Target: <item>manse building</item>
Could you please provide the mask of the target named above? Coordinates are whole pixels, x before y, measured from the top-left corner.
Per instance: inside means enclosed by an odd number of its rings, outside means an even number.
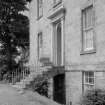
[[[100,88],[105,88],[105,0],[33,0],[30,4],[30,42],[31,40],[30,47],[30,66],[36,71],[31,71],[37,73],[49,70],[49,72],[50,70],[52,75],[50,79],[49,78],[50,83],[49,90],[49,97],[50,97],[54,100],[62,104],[71,105],[78,105],[81,96],[87,89]],[[35,68],[40,67],[41,69],[37,69]]]

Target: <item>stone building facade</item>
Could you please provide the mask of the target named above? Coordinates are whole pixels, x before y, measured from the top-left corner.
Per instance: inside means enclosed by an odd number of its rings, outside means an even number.
[[[71,105],[78,105],[81,97],[85,92],[87,89],[100,88],[104,89],[105,87],[105,32],[105,0],[33,0],[30,4],[30,42],[31,40],[30,47],[30,66],[36,68],[39,64],[39,67],[49,70],[49,66],[52,72],[54,72],[51,79],[50,80],[49,94],[51,98],[58,102],[62,104]],[[37,73],[39,69],[35,69],[36,74]]]

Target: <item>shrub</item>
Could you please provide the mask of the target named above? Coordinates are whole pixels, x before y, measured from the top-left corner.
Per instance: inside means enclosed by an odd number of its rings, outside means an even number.
[[[105,103],[105,90],[97,89],[93,90],[90,90],[85,93],[87,94],[84,94],[84,96],[82,98],[81,104],[84,105],[104,105]]]
[[[49,84],[47,79],[42,75],[40,76],[36,76],[38,77],[34,78],[34,80],[30,82],[30,84],[26,86],[27,89],[31,89],[32,91],[36,91],[37,92],[41,95],[48,97],[48,86]]]

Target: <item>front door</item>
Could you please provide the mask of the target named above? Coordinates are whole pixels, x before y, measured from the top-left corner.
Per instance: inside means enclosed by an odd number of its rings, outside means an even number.
[[[57,49],[57,65],[60,66],[62,61],[62,41],[61,28],[61,23],[58,23],[57,26],[57,30],[56,28],[57,34],[57,40],[56,44],[58,45],[56,45]]]
[[[66,101],[65,96],[65,75],[63,74],[61,74],[54,77],[54,101],[55,101],[61,104],[65,104],[65,99]]]

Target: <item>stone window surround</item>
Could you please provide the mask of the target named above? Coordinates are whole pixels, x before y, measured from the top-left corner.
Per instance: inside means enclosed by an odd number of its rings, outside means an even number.
[[[60,65],[62,62],[62,40],[63,42],[62,37],[62,20],[60,18],[57,22],[53,23],[53,48],[54,48],[53,52],[54,50],[53,54],[53,58],[54,64],[58,65],[58,61],[57,57],[58,53],[57,46],[57,31],[60,24],[61,30],[61,61]]]
[[[51,13],[48,17],[49,18],[51,22],[52,32],[51,39],[52,37],[52,41],[51,44],[52,42],[51,47],[51,61],[54,62],[55,61],[54,56],[54,51],[55,53],[54,48],[54,25],[58,23],[59,22],[61,22],[61,27],[62,33],[61,31],[62,35],[61,34],[62,38],[61,37],[62,41],[61,40],[62,44],[61,46],[62,46],[61,50],[62,48],[62,59],[61,66],[64,66],[64,57],[65,53],[64,55],[65,51],[64,48],[65,50],[65,43],[64,32],[64,28],[65,14],[65,9],[63,5],[62,5],[54,11],[52,12]]]
[[[62,41],[61,48],[61,54],[62,52],[61,56],[62,54],[61,59],[62,59],[61,64],[63,67],[64,61],[63,63],[64,59],[64,53],[63,55],[64,49],[64,33],[63,35],[64,29],[63,31],[64,27],[64,24],[63,26],[64,22],[63,18],[61,18],[56,21],[57,22],[52,23],[53,30],[52,43],[52,50],[53,54],[52,52],[52,57],[51,57],[55,64],[56,64],[57,60],[57,56],[56,59],[54,55],[57,55],[57,51],[56,53],[54,44],[55,42],[54,41],[56,40],[54,40],[56,36],[54,35],[56,35],[55,32],[55,31],[57,27],[56,24],[57,26],[60,22],[61,24],[61,40],[62,38],[61,43]]]
[[[83,6],[82,4],[81,11],[81,35],[82,33],[81,38],[81,43],[82,41],[81,45],[81,49],[80,54],[81,55],[87,54],[96,53],[96,43],[95,30],[95,11],[94,0],[88,0]],[[89,7],[90,7],[93,6],[93,49],[91,50],[84,51],[83,44],[83,30],[82,27],[83,29],[82,22],[82,11]]]

